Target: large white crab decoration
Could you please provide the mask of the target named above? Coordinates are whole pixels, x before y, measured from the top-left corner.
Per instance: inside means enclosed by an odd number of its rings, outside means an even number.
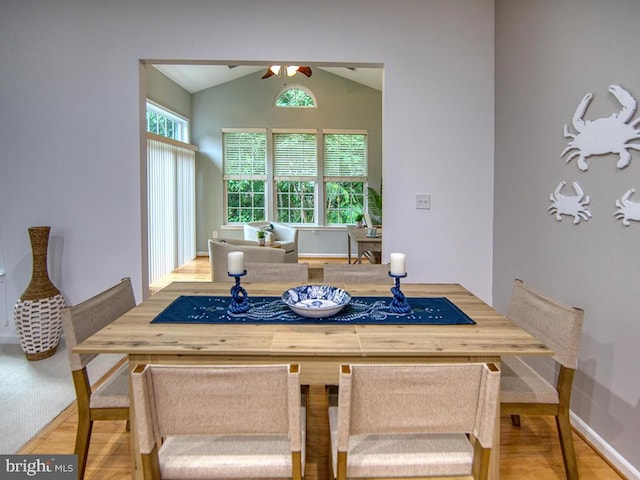
[[[554,193],[550,194],[550,198],[552,205],[548,207],[548,211],[555,216],[558,221],[562,221],[562,215],[574,216],[573,224],[578,224],[582,220],[587,221],[592,216],[590,211],[586,207],[590,201],[589,196],[585,196],[583,190],[577,182],[572,182],[572,187],[577,195],[573,196],[562,195],[561,191],[567,183],[566,181],[561,181],[556,188]]]
[[[615,203],[618,208],[613,214],[617,219],[621,219],[623,224],[626,226],[630,226],[630,220],[636,221],[640,221],[640,203],[630,201],[629,198],[635,193],[635,189],[631,188],[625,192],[625,194],[618,200]]]
[[[578,106],[572,118],[572,124],[576,133],[570,132],[568,126],[564,124],[564,136],[573,139],[563,151],[561,157],[569,153],[566,163],[578,156],[577,164],[580,171],[586,171],[589,167],[586,161],[589,156],[614,153],[620,155],[616,168],[623,169],[630,163],[631,155],[628,149],[640,150],[640,145],[629,142],[640,137],[640,130],[634,128],[640,123],[640,119],[631,120],[636,110],[637,102],[625,89],[618,85],[610,85],[609,90],[622,106],[620,111],[609,116],[593,120],[583,120],[584,115],[593,97],[592,93],[587,93]]]

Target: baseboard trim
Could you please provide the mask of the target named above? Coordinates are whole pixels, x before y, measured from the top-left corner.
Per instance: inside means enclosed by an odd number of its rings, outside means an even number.
[[[19,338],[18,340],[17,334],[13,333],[14,334],[0,334],[0,344],[18,344],[19,342]]]
[[[570,412],[571,422],[573,427],[580,436],[588,443],[615,469],[625,478],[629,480],[640,480],[640,471],[633,466],[608,443],[601,437],[587,424],[573,412]]]

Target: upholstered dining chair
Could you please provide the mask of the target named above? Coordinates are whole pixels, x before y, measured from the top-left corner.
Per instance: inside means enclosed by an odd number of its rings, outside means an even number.
[[[578,480],[578,471],[569,415],[573,380],[577,365],[578,350],[584,313],[582,309],[566,305],[528,286],[521,279],[515,279],[507,316],[515,323],[539,339],[554,352],[553,358],[558,366],[555,385],[549,382],[539,374],[520,357],[502,357],[501,403],[501,415],[512,415],[512,423],[516,426],[520,425],[520,414],[531,415],[551,415],[555,417],[567,480]]]
[[[279,263],[275,264],[271,263],[246,263],[245,268],[247,272],[246,276],[242,277],[242,282],[289,282],[303,284],[307,283],[309,278],[309,267],[308,263]]]
[[[323,266],[323,281],[328,284],[345,283],[393,284],[394,280],[389,274],[389,264],[327,264]]]
[[[298,365],[196,365],[138,365],[132,373],[133,400],[138,444],[142,459],[144,479],[160,479],[232,478],[237,479],[266,478],[270,479],[285,478],[300,480],[304,472],[306,428],[306,394],[301,394]]]
[[[125,420],[129,428],[129,371],[127,362],[123,362],[116,371],[92,388],[86,366],[98,355],[85,354],[81,355],[71,352],[74,347],[131,309],[136,305],[130,278],[126,277],[112,287],[77,305],[66,307],[62,310],[63,328],[76,395],[78,412],[78,422],[74,452],[78,457],[79,478],[84,478],[91,435],[94,421],[107,420]]]
[[[500,369],[494,364],[472,363],[453,364],[391,365],[342,365],[340,373],[336,407],[335,395],[329,394],[329,416],[331,453],[334,478],[341,480],[348,478],[420,478],[424,477],[486,479],[488,475],[489,460],[494,437],[500,380]]]

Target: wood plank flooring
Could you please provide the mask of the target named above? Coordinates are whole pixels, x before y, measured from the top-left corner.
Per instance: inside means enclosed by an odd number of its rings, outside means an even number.
[[[501,462],[500,471],[502,480],[561,480],[565,478],[560,449],[554,421],[550,418],[522,416],[522,427],[513,427],[508,417],[501,418]],[[129,435],[126,431],[124,422],[102,422],[95,423],[89,453],[86,478],[93,480],[122,480],[131,478]],[[23,447],[18,453],[25,454],[64,454],[73,453],[77,423],[77,410],[75,402]],[[574,432],[580,478],[584,480],[618,480],[622,478],[593,448]],[[200,257],[182,267],[154,287],[154,289],[162,288],[163,284],[178,280],[193,281],[209,281],[208,258]],[[314,449],[329,447],[326,445],[307,445],[306,480],[329,479],[327,465],[319,465],[314,456]],[[313,280],[321,280],[321,273],[317,268],[325,263],[346,263],[346,259],[300,259],[309,262]],[[309,401],[326,404],[323,389],[317,389],[310,394]]]

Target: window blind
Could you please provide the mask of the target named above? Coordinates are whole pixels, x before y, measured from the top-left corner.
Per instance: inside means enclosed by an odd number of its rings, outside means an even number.
[[[223,170],[224,180],[233,179],[266,179],[267,149],[266,132],[223,132]]]
[[[367,148],[367,138],[366,134],[324,133],[324,177],[353,179],[353,177],[366,178],[368,173]]]
[[[318,172],[317,163],[317,135],[309,133],[273,133],[274,149],[274,176],[275,180],[315,180]]]
[[[195,152],[193,148],[185,148],[168,139],[147,138],[148,244],[149,282],[153,283],[185,263],[196,257],[195,227]]]

